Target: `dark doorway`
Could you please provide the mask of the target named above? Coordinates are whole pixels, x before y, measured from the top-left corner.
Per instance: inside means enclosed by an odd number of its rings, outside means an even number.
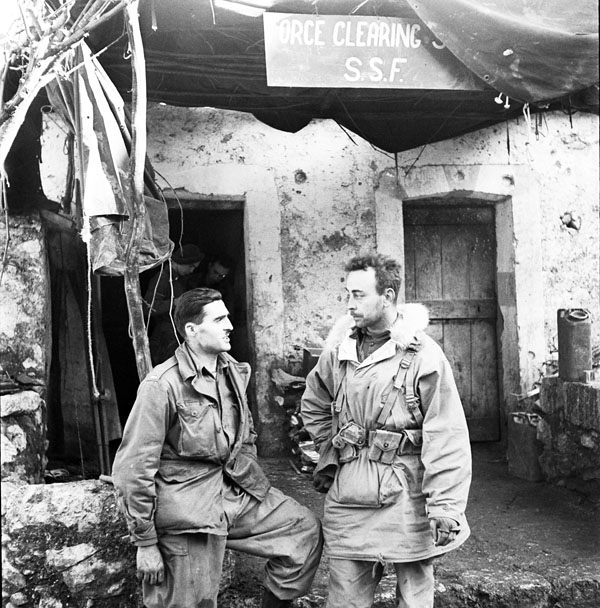
[[[243,201],[219,201],[199,199],[184,199],[168,198],[170,237],[175,244],[193,243],[206,253],[224,253],[234,260],[234,268],[224,284],[222,290],[231,315],[234,331],[231,337],[232,349],[231,353],[237,360],[250,361],[250,353],[247,320],[247,308],[244,239],[244,214]],[[112,368],[115,388],[121,421],[124,425],[133,404],[139,383],[133,349],[128,328],[128,314],[122,277],[102,277],[101,284],[103,327]],[[143,294],[153,275],[160,271],[160,267],[142,273],[140,277],[141,288]]]

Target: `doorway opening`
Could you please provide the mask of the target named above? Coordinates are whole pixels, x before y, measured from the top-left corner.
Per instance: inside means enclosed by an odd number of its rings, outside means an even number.
[[[170,238],[176,245],[195,244],[204,254],[225,254],[234,262],[231,272],[218,288],[222,293],[229,309],[234,330],[231,336],[231,355],[241,361],[249,361],[251,356],[247,317],[246,271],[244,221],[244,200],[213,200],[201,198],[189,198],[173,197],[167,199]],[[132,343],[128,331],[128,314],[122,277],[101,277],[102,322],[112,369],[115,390],[121,424],[124,425],[134,402],[139,382]],[[140,274],[141,290],[144,294],[153,277],[161,271],[159,267]]]
[[[430,310],[430,334],[441,346],[450,362],[465,411],[472,441],[498,441],[500,437],[500,404],[498,336],[501,320],[498,316],[495,211],[494,205],[457,202],[449,206],[446,201],[408,202],[403,204],[405,260],[406,302],[421,302]]]

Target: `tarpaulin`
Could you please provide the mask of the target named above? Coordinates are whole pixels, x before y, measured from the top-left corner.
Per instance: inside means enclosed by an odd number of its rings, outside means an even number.
[[[89,229],[88,247],[94,272],[105,275],[122,275],[125,269],[125,254],[132,231],[129,156],[131,140],[129,123],[121,96],[106,75],[103,69],[84,44],[72,51],[71,65],[72,79],[59,78],[47,86],[49,100],[58,109],[77,136],[75,140],[80,147],[75,172],[79,185],[79,197],[83,214]],[[168,221],[166,204],[161,199],[149,178],[144,198],[146,205],[145,224],[137,261],[140,272],[166,261],[174,246],[168,237]]]
[[[456,136],[522,115],[524,103],[529,102],[532,113],[541,108],[598,111],[597,89],[585,88],[598,82],[597,6],[590,0],[562,4],[559,0],[416,1],[394,0],[236,0],[146,0],[141,3],[140,18],[146,59],[148,100],[189,107],[206,106],[249,112],[272,127],[293,132],[305,127],[313,118],[329,118],[379,147],[392,153]],[[269,12],[326,15],[361,15],[419,19],[423,33],[438,40],[482,82],[479,90],[377,89],[267,86],[264,40],[261,7]],[[131,72],[126,56],[127,46],[121,22],[117,19],[92,33],[89,43],[95,51],[103,51],[99,59],[123,96],[131,91]],[[513,98],[509,104],[495,102],[500,92]]]
[[[598,4],[596,0],[579,0],[572,2],[555,0],[407,0],[414,11],[455,56],[488,84],[510,97],[523,102],[536,102],[552,100],[598,83]]]

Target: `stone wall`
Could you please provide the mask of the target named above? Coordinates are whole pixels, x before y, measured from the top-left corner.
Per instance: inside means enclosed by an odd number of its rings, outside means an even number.
[[[46,447],[45,404],[38,393],[34,391],[21,391],[16,393],[3,395],[0,400],[0,406],[2,430],[1,441],[1,477],[3,481],[38,483],[42,481],[44,473]]]
[[[28,215],[3,216],[0,225],[0,251],[7,251],[3,262],[0,289],[0,373],[2,381],[1,416],[1,479],[37,484],[43,480],[46,448],[46,397],[51,345],[50,307],[48,262],[44,232],[40,218],[35,212]]]
[[[137,591],[135,581],[135,553],[129,543],[124,520],[118,513],[115,493],[111,486],[99,481],[42,485],[19,485],[8,483],[2,484],[2,536],[3,606],[27,605],[38,608],[97,607],[137,606]]]
[[[544,378],[542,383],[539,403],[544,415],[537,428],[537,437],[541,444],[540,464],[544,476],[547,480],[557,483],[575,485],[580,481],[584,485],[595,486],[600,490],[600,383],[566,382],[557,377]]]
[[[116,493],[112,485],[99,481],[90,480],[73,483],[60,483],[44,485],[21,485],[10,483],[2,483],[2,607],[9,608],[24,606],[43,608],[141,608],[140,590],[135,575],[135,548],[130,544],[124,518],[118,510]],[[234,555],[227,551],[221,583],[221,591],[229,586],[233,573]]]

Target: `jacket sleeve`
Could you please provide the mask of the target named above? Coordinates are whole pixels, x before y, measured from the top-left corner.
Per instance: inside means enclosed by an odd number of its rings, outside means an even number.
[[[301,404],[301,414],[304,425],[314,442],[319,455],[319,460],[315,472],[320,471],[331,465],[338,466],[338,454],[332,444],[332,404],[335,393],[335,372],[337,360],[334,350],[326,350],[320,356],[316,366],[307,376],[306,385]]]
[[[157,378],[146,378],[139,387],[136,400],[126,423],[121,444],[115,456],[113,467],[113,479],[130,534],[131,541],[137,546],[145,546],[155,544],[157,540],[154,518],[156,503],[155,477],[159,467],[160,459],[170,422],[168,393]]]
[[[464,518],[471,478],[471,452],[467,425],[463,409],[450,366],[444,354],[437,345],[433,344],[428,349],[430,353],[423,353],[416,376],[416,391],[420,397],[422,409],[424,413],[422,459],[424,470],[422,488],[426,497],[428,517],[450,517],[460,524]]]

